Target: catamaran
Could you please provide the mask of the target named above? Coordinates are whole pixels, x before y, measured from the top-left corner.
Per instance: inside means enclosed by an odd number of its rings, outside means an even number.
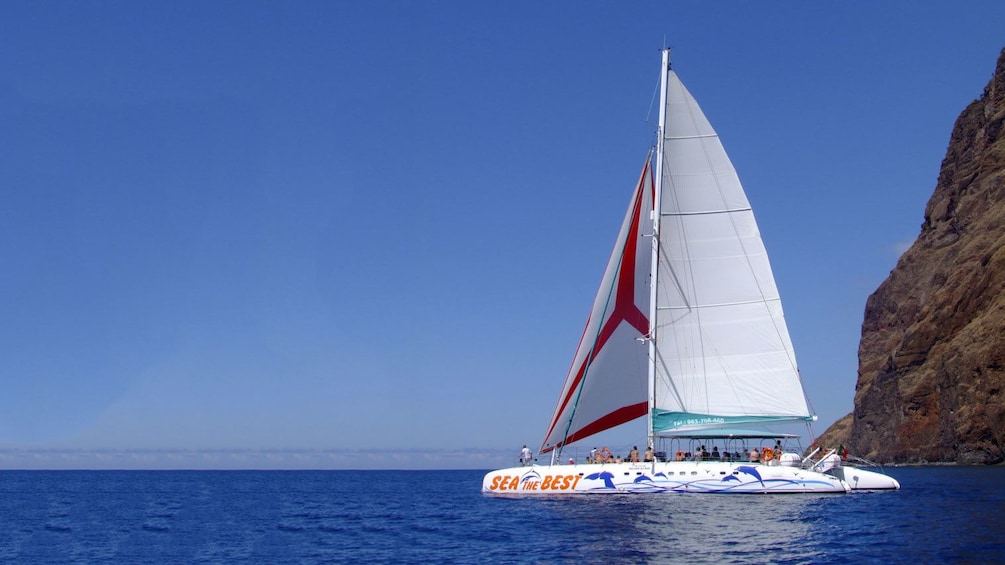
[[[765,424],[814,421],[806,400],[771,267],[747,197],[715,130],[671,67],[669,49],[662,50],[660,110],[655,143],[646,158],[589,317],[539,452],[551,455],[551,464],[520,466],[486,473],[482,491],[495,494],[627,493],[843,493],[855,489],[899,488],[897,481],[881,473],[859,468],[848,474],[833,450],[816,459],[778,448],[791,436],[762,430]],[[637,461],[620,461],[603,452],[592,455],[589,462],[560,463],[563,447],[642,417],[647,421],[648,445]],[[712,453],[704,448],[705,443],[716,444]]]

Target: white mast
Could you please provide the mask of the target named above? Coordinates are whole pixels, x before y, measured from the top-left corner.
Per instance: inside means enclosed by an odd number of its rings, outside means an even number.
[[[667,89],[668,75],[670,67],[670,48],[663,48],[662,55],[659,121],[657,131],[657,142],[655,176],[655,190],[652,215],[652,241],[649,318],[650,324],[648,339],[649,346],[648,373],[648,400],[647,423],[648,445],[655,447],[653,425],[653,408],[656,404],[656,393],[655,389],[657,354],[656,346],[658,273],[661,207],[663,186],[664,150]]]

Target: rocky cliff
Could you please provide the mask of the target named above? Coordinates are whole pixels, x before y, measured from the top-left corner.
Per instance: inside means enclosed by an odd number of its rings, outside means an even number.
[[[859,350],[859,369],[851,426],[845,417],[818,439],[823,446],[844,443],[854,454],[881,462],[932,462],[993,463],[1005,460],[1005,230],[1005,51],[1001,51],[993,77],[980,97],[965,109],[955,123],[934,194],[927,204],[920,235],[886,279],[867,300]]]

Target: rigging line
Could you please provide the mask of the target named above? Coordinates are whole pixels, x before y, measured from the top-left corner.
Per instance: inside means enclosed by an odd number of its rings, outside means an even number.
[[[683,397],[677,386],[669,376],[669,371],[666,365],[666,362],[658,348],[655,353],[656,357],[655,362],[664,369],[661,377],[660,375],[660,379],[665,385],[665,387],[669,392],[675,398],[679,405],[684,406]]]
[[[794,354],[790,354],[790,348],[785,347],[785,340],[782,333],[778,318],[771,313],[768,303],[777,300],[773,297],[770,301],[766,296],[760,280],[753,267],[749,250],[746,244],[745,238],[741,237],[737,224],[740,214],[728,213],[728,218],[742,250],[747,269],[751,274],[761,299],[755,302],[763,305],[765,311],[770,319],[776,336],[786,352],[790,367],[797,372],[798,370],[794,362]],[[705,144],[700,144],[711,177],[716,187],[717,193],[724,208],[729,208],[723,192],[723,187],[720,181],[720,174],[716,174],[710,153]],[[737,174],[723,147],[724,155],[730,167],[728,171],[722,172],[737,178],[737,182],[742,192],[742,187]],[[756,227],[756,220],[753,216],[753,212],[748,200],[747,208],[735,210],[736,212],[749,213],[760,241],[759,231]],[[713,129],[713,134],[706,137],[715,137],[718,141],[718,146],[722,146],[721,140]],[[696,105],[687,105],[693,119]],[[731,379],[726,378],[732,388],[736,390]],[[765,255],[766,262],[770,273],[770,263]],[[709,344],[717,354],[717,349],[713,344]],[[706,386],[706,405],[709,400],[707,396],[708,389]],[[802,392],[805,399],[805,391]]]
[[[702,308],[709,309],[714,308],[736,306],[752,304],[760,304],[766,302],[778,302],[781,300],[777,299],[755,300],[741,301],[712,304],[703,304],[699,306]],[[685,310],[689,311],[693,309],[689,304],[684,306],[665,306],[660,308],[660,310],[667,311]]]
[[[779,292],[777,286],[771,298],[767,297],[761,283],[761,279],[757,276],[752,264],[751,257],[744,238],[740,237],[736,222],[738,215],[729,214],[731,225],[743,250],[745,262],[749,272],[753,275],[753,279],[765,311],[770,319],[776,336],[786,352],[790,368],[798,375],[798,366],[795,360],[794,350],[791,346],[785,347],[786,340],[780,324],[784,324],[784,313]],[[764,249],[764,260],[771,275],[771,280],[775,280],[773,274],[765,245],[751,207],[744,210],[749,213],[759,241]],[[770,302],[777,302],[780,314],[779,316],[773,315],[769,306]],[[742,187],[735,169],[731,172],[737,177],[738,184]],[[800,388],[805,400],[805,389],[803,391],[800,378]],[[718,177],[715,177],[716,186],[719,187]]]
[[[661,251],[661,223],[660,212],[662,193],[664,189],[663,174],[663,163],[657,159],[663,150],[663,137],[665,125],[665,69],[661,69],[660,88],[660,122],[655,129],[655,135],[646,162],[651,168],[649,174],[649,227],[652,231],[650,245],[649,271],[646,283],[648,287],[648,316],[649,326],[646,333],[646,362],[645,373],[646,377],[645,396],[647,402],[645,423],[646,445],[653,445],[653,411],[657,403],[657,376],[658,336],[657,301],[659,286],[659,255]]]
[[[650,125],[654,124],[652,120],[653,111],[656,105],[656,101],[659,97],[662,75],[663,69],[661,69],[660,73],[661,77],[657,80],[646,116],[645,123]],[[658,128],[660,124],[655,124]]]
[[[658,318],[659,312],[682,312],[687,313],[692,312],[693,308],[687,295],[684,283],[677,270],[669,269],[666,277],[659,278],[661,288],[672,287],[679,295],[684,305],[679,307],[656,306],[656,315],[651,331],[655,340],[657,335],[664,335],[657,329],[663,326],[673,326],[675,322],[672,318],[669,322],[661,324]],[[672,379],[664,357],[658,347],[654,354],[654,365],[662,368],[659,380],[682,408],[685,404],[683,392],[678,388],[678,384]],[[660,237],[657,241],[657,251],[662,259],[661,263],[670,264],[669,258],[666,253]],[[681,342],[677,333],[672,331],[668,334],[676,338],[676,346],[679,351],[688,349]],[[670,290],[664,290],[664,295],[670,295]],[[680,236],[680,241],[684,241],[684,237]],[[676,191],[670,191],[675,195]],[[670,279],[668,285],[667,276]]]
[[[704,333],[701,329],[702,310],[696,300],[696,310],[695,314],[698,322],[698,331],[699,347],[702,358],[702,376],[705,383],[704,392],[705,400],[705,407],[709,406],[709,394],[707,357],[704,352],[706,344]],[[715,183],[717,189],[717,193],[724,208],[729,208],[722,193],[722,188],[711,159],[707,148],[704,143],[700,142],[698,144],[706,161],[708,173],[703,173],[702,176],[710,175]],[[685,100],[689,102],[686,106],[689,115],[692,121],[697,127],[698,121],[696,114],[704,117],[704,115],[692,97],[685,96]],[[707,138],[713,138],[721,144],[717,133],[705,116],[705,120],[712,132],[711,134],[699,134],[697,137],[702,139]],[[718,352],[712,343],[707,343],[717,355]],[[694,274],[692,269],[691,273],[692,285],[696,284],[693,279]],[[732,221],[732,215],[730,217]]]
[[[651,155],[651,163],[655,165],[653,179],[652,208],[649,219],[652,223],[653,239],[651,243],[649,303],[650,326],[648,333],[651,337],[647,345],[648,353],[647,378],[647,412],[646,419],[647,445],[653,445],[655,441],[655,409],[658,404],[658,368],[657,364],[659,331],[658,310],[658,294],[661,283],[659,270],[662,233],[662,204],[663,194],[666,189],[665,182],[665,141],[667,121],[668,85],[670,76],[669,61],[670,49],[664,48],[662,55],[663,63],[660,70],[660,93],[659,122],[655,129],[655,155]]]
[[[666,139],[671,140],[699,139],[708,138],[718,137],[717,132],[712,134],[703,134],[675,136],[667,136]]]
[[[696,290],[695,282],[691,271],[685,268],[683,274],[674,269],[670,271],[672,285],[679,294],[684,305],[671,312],[682,312],[685,316],[690,314],[700,318],[697,305],[693,304],[688,294],[688,287],[685,283],[685,278],[690,281],[690,287],[692,291]],[[666,367],[665,359],[660,354],[660,358],[663,362],[664,375],[660,380],[666,383],[668,389],[672,389],[681,409],[685,411],[691,403],[686,399],[690,396],[687,391],[692,387],[687,387],[688,381],[683,379],[681,383],[676,383],[668,367]],[[680,332],[676,331],[669,332],[674,338],[676,350],[680,353],[680,359],[692,359],[697,358],[692,349],[695,343]],[[690,256],[690,249],[684,244],[687,240],[686,231],[683,225],[678,225],[677,229],[682,255]],[[672,318],[664,325],[673,326],[678,322]],[[669,314],[670,310],[661,309]],[[697,337],[701,340],[700,330]],[[700,327],[700,319],[696,327]],[[685,369],[681,367],[683,375]],[[688,264],[687,259],[683,263]]]
[[[809,415],[815,415],[816,411],[809,397],[806,395],[805,390],[802,386],[801,378],[801,374],[798,368],[796,368],[797,379],[799,380],[800,386],[803,390],[803,397],[808,407]]]
[[[687,265],[691,264],[691,251],[688,243],[687,230],[684,222],[677,222],[677,232],[683,264]],[[701,329],[701,310],[696,307],[693,311],[696,318],[696,322],[698,342],[698,349],[697,353],[702,359],[701,375],[706,375],[707,369],[704,352],[704,342]],[[664,174],[664,182],[670,181],[671,194],[674,199],[674,209],[678,210],[682,209],[678,190],[674,188],[675,180],[673,175]],[[696,281],[694,277],[694,270],[686,268],[684,274],[692,292],[697,292]],[[691,303],[683,283],[680,288],[682,298],[687,305]],[[665,161],[664,168],[665,172],[670,170],[668,160],[669,151],[665,149],[662,157]],[[687,409],[682,398],[681,407],[683,411]],[[692,123],[696,123],[693,113],[691,114]],[[681,279],[675,273],[674,280]],[[667,148],[666,139],[664,139],[664,147]],[[691,103],[687,105],[690,113]],[[673,332],[675,336],[680,337],[677,332]],[[682,344],[678,342],[678,348]],[[672,377],[667,375],[668,380]]]
[[[616,262],[605,270],[604,279],[611,276],[611,282],[595,327],[597,331],[588,342],[589,348],[578,370],[574,359],[572,370],[578,375],[572,381],[579,380],[572,405],[568,408],[569,414],[561,445],[569,441],[569,434],[590,369],[600,351],[623,320],[627,322],[641,333],[642,329],[637,325],[640,321],[649,322],[634,305],[635,287],[638,279],[636,270],[625,271],[625,259],[630,250],[636,256],[638,252],[638,241],[631,242],[631,238],[640,238],[639,231],[642,220],[642,210],[649,194],[647,188],[651,189],[647,182],[650,178],[648,157],[639,183],[634,191],[626,223],[622,225],[622,229],[628,228],[623,234],[619,231],[612,257],[616,254]],[[632,322],[629,316],[634,317],[634,314],[622,312],[619,317],[619,299],[622,290],[631,295],[630,302],[637,313],[643,317]],[[566,392],[564,388],[561,412],[556,415],[547,434],[546,440],[550,437],[561,416],[568,409],[564,407],[573,391]],[[578,347],[575,359],[579,359],[583,348]],[[630,280],[622,280],[627,273],[631,273]],[[599,337],[605,337],[605,344],[599,344]],[[585,339],[591,322],[588,322],[584,335]],[[612,296],[615,302],[612,312],[611,307]],[[591,312],[591,320],[595,318]],[[583,428],[576,433],[582,432]]]
[[[751,261],[751,256],[745,242],[745,238],[740,237],[740,233],[737,227],[736,221],[740,214],[728,214],[731,225],[743,252],[746,265],[748,270],[752,275],[764,308],[772,322],[772,326],[776,335],[786,351],[790,367],[798,375],[798,368],[792,348],[784,346],[785,340],[779,323],[779,319],[784,320],[784,312],[781,307],[780,298],[780,294],[777,290],[777,282],[776,285],[776,293],[779,298],[773,298],[769,301],[778,301],[781,312],[781,316],[777,316],[773,315],[768,307],[769,300],[766,296],[759,277],[757,277]],[[723,194],[723,188],[720,182],[720,175],[714,171],[712,160],[704,144],[700,144],[718,194],[724,207],[728,208],[726,200]],[[747,205],[745,208],[734,210],[737,212],[749,212],[751,219],[756,231],[758,240],[760,240],[763,248],[763,238],[759,235],[761,234],[748,199]],[[729,171],[722,171],[736,179],[741,191],[743,191],[742,184],[739,179],[739,176],[731,162],[723,146],[723,153],[730,167]],[[769,272],[771,272],[770,262],[767,257],[766,246],[765,248],[765,261],[768,267]],[[717,133],[713,130],[713,134],[707,137],[714,137],[718,139],[720,148],[722,144]],[[688,105],[689,111],[694,118],[692,105]],[[805,390],[802,389],[801,380],[800,381],[800,386],[805,400]]]
[[[743,212],[749,212],[753,210],[749,206],[744,208],[737,208],[717,210],[686,212],[673,212],[662,214],[660,216],[671,217],[676,217],[699,216],[705,215],[728,214]],[[700,175],[690,175],[693,176],[706,176],[708,173]]]
[[[729,215],[731,225],[743,252],[743,256],[749,272],[754,273],[749,253],[739,233],[736,222],[739,215],[730,212],[748,212],[752,214],[750,207],[731,209],[726,200],[720,179],[721,175],[716,173],[708,146],[704,143],[698,142],[699,146],[705,159],[707,170],[690,176],[710,177],[715,184],[722,210],[694,212],[680,212],[667,214],[667,216],[683,217],[725,213]],[[701,325],[702,311],[705,305],[693,309],[697,320],[697,342],[701,363],[701,374],[706,384],[702,391],[705,406],[709,405],[711,392],[708,386],[708,358],[704,353],[707,347],[715,355],[720,355],[717,345],[707,340]],[[683,243],[680,247],[684,255],[685,263],[690,255],[690,247],[687,243],[685,222],[679,222],[679,232],[682,236]],[[686,108],[693,124],[700,123],[701,112],[695,103],[687,103]],[[718,140],[719,136],[713,130],[711,134],[703,134],[676,137],[683,140],[708,138]],[[755,274],[754,279],[760,299],[750,303],[754,304],[767,304],[763,289]],[[687,274],[693,291],[697,292],[698,288],[694,278],[695,272],[688,269]],[[730,169],[722,172],[732,176],[737,175],[730,162]],[[736,392],[735,383],[726,375],[727,384]],[[772,317],[776,335],[780,335],[776,320]],[[691,310],[691,305],[685,305],[684,309]],[[721,140],[716,144],[721,147]],[[676,209],[681,210],[679,204]]]

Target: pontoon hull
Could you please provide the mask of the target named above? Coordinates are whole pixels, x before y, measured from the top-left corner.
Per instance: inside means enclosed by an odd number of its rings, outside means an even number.
[[[901,488],[899,482],[895,479],[879,472],[871,471],[856,467],[849,467],[844,466],[831,469],[826,473],[846,482],[852,490],[893,490]]]
[[[790,493],[843,493],[851,491],[849,485],[837,477],[795,467],[736,462],[659,462],[655,463],[588,464],[518,467],[493,471],[484,476],[482,492],[494,494],[543,495],[570,494],[667,493],[717,493],[721,494]]]

